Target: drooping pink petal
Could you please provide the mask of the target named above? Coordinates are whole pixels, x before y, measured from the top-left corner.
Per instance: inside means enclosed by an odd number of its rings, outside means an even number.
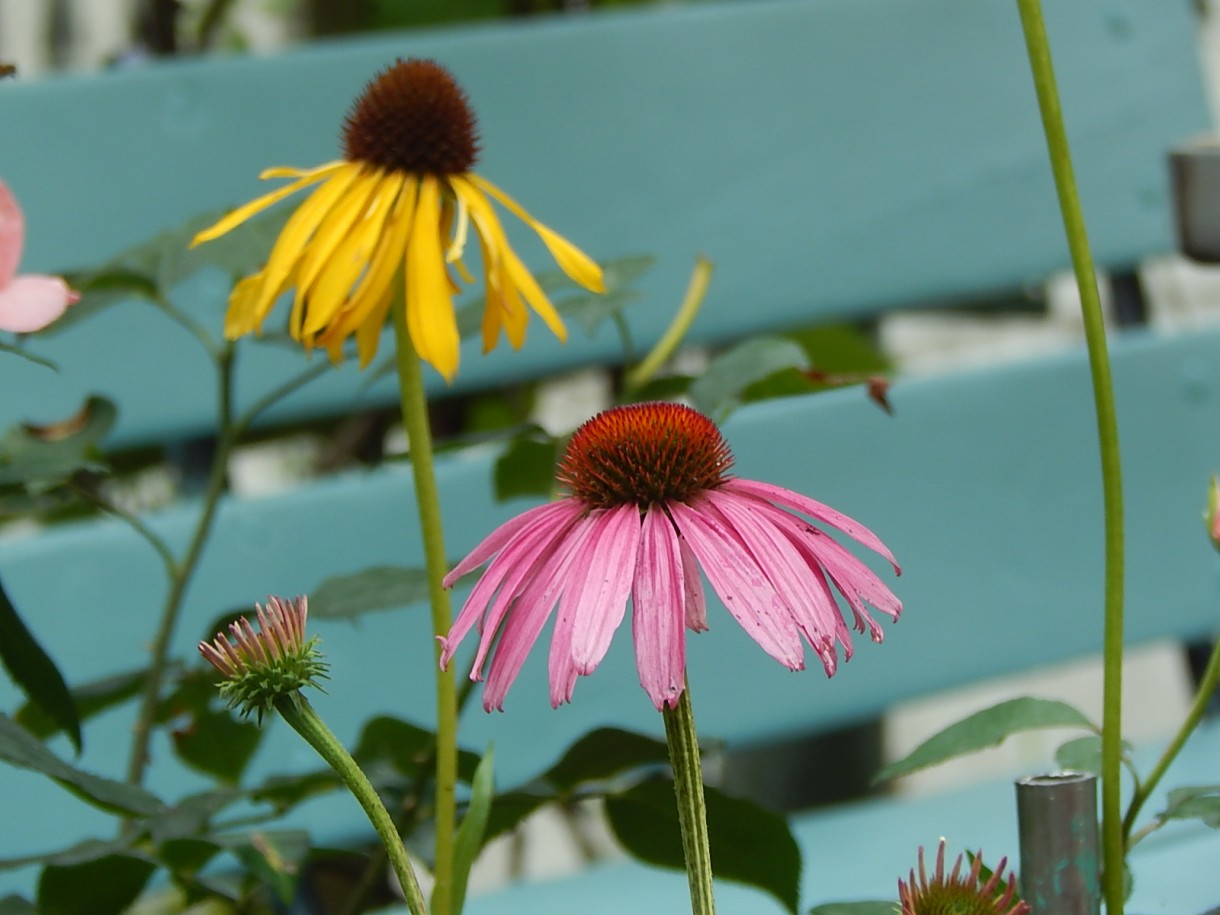
[[[771,656],[793,670],[803,669],[804,662],[799,633],[783,602],[766,576],[740,544],[735,534],[704,513],[681,502],[673,501],[668,504],[669,510],[722,602],[747,633]]]
[[[591,517],[592,529],[578,559],[570,587],[577,591],[575,609],[577,623],[572,638],[572,659],[579,673],[586,676],[597,667],[608,649],[613,635],[623,619],[635,571],[641,533],[639,508],[633,503],[594,513]]]
[[[578,589],[569,587],[564,589],[559,601],[549,654],[548,671],[551,703],[553,708],[570,701],[579,672],[573,659],[572,648],[573,635],[580,620],[578,609]],[[593,524],[584,524],[572,533],[574,558],[569,574],[573,580],[579,580],[582,574],[581,566],[588,564],[588,537],[594,528]]]
[[[708,629],[705,597],[701,574],[697,560],[685,539],[679,535],[678,539],[681,559],[684,591],[685,625],[694,632],[702,632]]]
[[[6,286],[0,287],[0,330],[16,333],[29,333],[40,330],[58,319],[79,297],[61,278],[36,275],[23,275],[13,278]]]
[[[862,580],[862,576],[872,576],[868,591],[882,601],[894,619],[901,610],[901,604],[888,588],[858,559],[827,534],[812,527],[804,519],[768,502],[760,501],[756,509],[770,519],[773,524],[785,534],[805,558],[824,586],[827,580],[821,569],[828,562],[840,571],[842,577],[850,581]],[[860,596],[854,588],[846,588],[832,575],[831,581],[852,609],[855,629],[861,632],[868,631],[872,642],[883,641],[884,633],[862,602]],[[850,635],[844,632],[839,639],[850,655]]]
[[[14,277],[22,255],[24,240],[24,220],[22,212],[14,196],[4,182],[0,181],[0,289],[7,286]]]
[[[897,574],[901,574],[901,569],[891,552],[873,532],[852,518],[824,504],[788,489],[764,482],[734,478],[723,484],[723,489],[752,495],[793,509],[826,524],[836,528],[887,559]]]
[[[835,633],[840,620],[838,608],[830,594],[822,590],[817,579],[810,572],[809,564],[781,531],[756,509],[754,501],[734,493],[716,490],[704,494],[708,503],[722,512],[725,519],[738,533],[761,568],[771,581],[798,627],[821,658],[834,653]]]
[[[574,499],[568,498],[534,507],[512,518],[493,531],[446,575],[443,581],[444,587],[449,588],[463,575],[482,564],[490,557],[498,552],[524,529],[543,523],[553,515],[569,515],[573,512],[583,510]]]
[[[585,517],[569,528],[543,561],[535,567],[506,617],[491,663],[484,691],[483,705],[486,710],[502,710],[505,697],[565,587],[570,582],[569,569],[583,539],[582,527],[590,522]],[[493,636],[490,629],[483,634],[485,643]]]
[[[632,593],[633,614],[632,623],[636,660],[641,684],[658,710],[675,707],[685,685],[685,625],[687,593],[679,538],[663,509],[651,506],[644,517],[639,548],[639,557]]]
[[[482,679],[482,667],[494,641],[497,629],[522,589],[523,584],[557,547],[582,513],[582,507],[570,500],[552,504],[561,507],[561,511],[543,512],[530,509],[531,522],[528,526],[516,528],[517,536],[501,544],[501,550],[472,590],[448,635],[442,639],[441,667],[447,666],[461,641],[477,622],[481,638],[471,675],[474,680]]]

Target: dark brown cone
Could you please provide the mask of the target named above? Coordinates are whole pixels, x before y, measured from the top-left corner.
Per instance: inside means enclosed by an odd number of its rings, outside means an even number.
[[[385,169],[411,173],[444,175],[468,172],[474,166],[478,151],[476,122],[464,93],[446,69],[430,60],[399,60],[370,81],[345,119],[343,134],[345,158],[349,161],[367,162]]]

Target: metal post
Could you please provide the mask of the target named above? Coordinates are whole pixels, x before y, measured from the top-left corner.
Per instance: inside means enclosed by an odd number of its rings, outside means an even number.
[[[1095,774],[1064,773],[1029,777],[1016,782],[1020,854],[1020,883],[1022,896],[1032,908],[1031,915],[1100,915],[1098,822]]]

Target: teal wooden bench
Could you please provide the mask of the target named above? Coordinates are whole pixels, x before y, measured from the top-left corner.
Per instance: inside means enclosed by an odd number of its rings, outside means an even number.
[[[477,107],[486,151],[479,169],[600,260],[647,252],[658,259],[629,318],[641,349],[662,332],[698,251],[717,261],[715,283],[690,339],[717,346],[749,334],[1005,295],[1064,267],[1067,260],[1015,11],[1010,4],[946,0],[766,0],[674,7],[318,44],[273,58],[194,61],[2,88],[0,121],[23,126],[0,154],[0,174],[22,201],[31,227],[25,267],[57,271],[94,265],[190,216],[254,197],[259,170],[273,164],[312,165],[333,158],[341,115],[369,76],[398,56],[436,57],[455,73]],[[1026,363],[895,384],[891,419],[851,390],[743,407],[725,425],[741,474],[810,492],[878,530],[902,561],[905,616],[880,646],[864,645],[833,679],[784,672],[722,618],[690,647],[701,731],[746,746],[873,718],[906,697],[1099,650],[1102,512],[1084,355],[1073,351]],[[1190,4],[1046,3],[1086,213],[1099,265],[1128,277],[1142,258],[1172,248],[1164,151],[1207,126]],[[1220,450],[1218,331],[1163,338],[1135,327],[1113,341],[1129,502],[1129,642],[1207,638],[1215,631],[1216,577],[1197,513]],[[313,481],[278,496],[226,500],[189,600],[177,644],[184,657],[219,610],[314,589],[324,578],[374,565],[413,563],[419,554],[407,471],[387,466]],[[110,445],[124,449],[205,439],[214,424],[212,381],[189,336],[149,308],[132,302],[30,346],[61,366],[56,374],[12,358],[0,360],[0,425],[65,416],[92,390],[123,405]],[[125,525],[101,518],[0,542],[4,587],[75,682],[137,667],[162,590],[158,559]],[[917,848],[946,833],[994,855],[1016,852],[1007,784],[934,801],[881,802],[797,820],[806,855],[803,901],[890,895]],[[475,748],[494,741],[501,785],[531,777],[579,734],[600,723],[659,733],[660,721],[637,684],[625,638],[568,707],[549,709],[544,663],[532,658],[503,715],[468,714],[462,740]],[[317,705],[345,741],[375,712],[429,720],[432,690],[426,613],[372,615],[359,624],[317,623],[336,679]],[[686,903],[683,877],[620,863],[571,879],[470,900],[469,912],[676,910]],[[44,778],[3,768],[0,858],[52,849],[111,827]],[[452,389],[432,378],[438,399],[619,359],[619,344],[608,331],[560,346],[536,325],[523,352],[466,350]],[[525,503],[496,504],[489,481],[495,448],[455,453],[439,467],[451,552],[461,554]],[[1220,854],[1214,835],[1147,850],[1149,878],[1137,858],[1136,908],[1190,914],[1220,900],[1187,866]],[[393,404],[388,382],[371,385],[349,363],[272,412],[271,427]],[[127,707],[91,721],[81,767],[119,776],[131,722]],[[264,346],[241,363],[237,401],[249,405],[303,365],[299,354]],[[366,835],[351,800],[335,795],[304,806],[291,821],[332,842]],[[317,766],[311,752],[285,728],[274,730],[249,776]],[[229,278],[199,274],[178,291],[193,315],[218,330]],[[158,744],[148,786],[167,799],[204,787]],[[1182,781],[1214,781],[1215,728],[1181,764]],[[153,516],[152,527],[181,546],[195,512],[189,501]],[[725,886],[724,911],[772,911],[767,897]],[[0,875],[0,890],[32,885],[30,869]],[[14,708],[19,696],[0,683],[0,708]]]

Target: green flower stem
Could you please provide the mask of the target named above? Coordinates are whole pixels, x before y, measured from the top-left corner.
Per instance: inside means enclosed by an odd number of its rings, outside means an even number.
[[[1078,194],[1039,0],[1017,0],[1067,239],[1080,295],[1091,373],[1099,441],[1104,504],[1105,557],[1104,654],[1101,790],[1102,825],[1103,891],[1108,915],[1122,915],[1124,904],[1124,844],[1120,790],[1122,743],[1121,696],[1123,652],[1123,587],[1124,557],[1121,470],[1117,423],[1101,303]]]
[[[1220,638],[1214,644],[1210,657],[1191,706],[1178,731],[1164,751],[1145,781],[1137,784],[1123,822],[1123,837],[1128,849],[1136,843],[1132,839],[1132,829],[1140,811],[1160,781],[1203,716],[1220,679]]]
[[[686,293],[677,313],[666,332],[641,363],[627,374],[624,383],[627,393],[632,394],[651,381],[660,367],[672,354],[684,339],[701,307],[709,285],[713,268],[712,262],[701,256],[697,260]]]
[[[674,781],[693,915],[712,915],[715,911],[713,895],[711,859],[699,748],[690,699],[688,683],[674,709],[662,709]]]
[[[442,582],[447,566],[438,492],[434,473],[431,437],[420,359],[413,346],[406,325],[405,309],[397,302],[392,309],[396,338],[396,357],[403,418],[408,438],[429,586],[433,632],[438,636],[446,636],[451,626],[452,617],[449,595]],[[438,640],[433,645],[437,692],[436,763],[435,883],[431,903],[435,915],[452,915],[457,765],[457,706],[454,669],[441,670],[439,664],[441,647]]]
[[[279,698],[276,702],[277,710],[285,720],[335,771],[364,810],[377,833],[403,890],[408,907],[413,915],[427,915],[427,907],[401,838],[391,818],[372,785],[354,760],[313,709],[309,702],[299,692]]]

